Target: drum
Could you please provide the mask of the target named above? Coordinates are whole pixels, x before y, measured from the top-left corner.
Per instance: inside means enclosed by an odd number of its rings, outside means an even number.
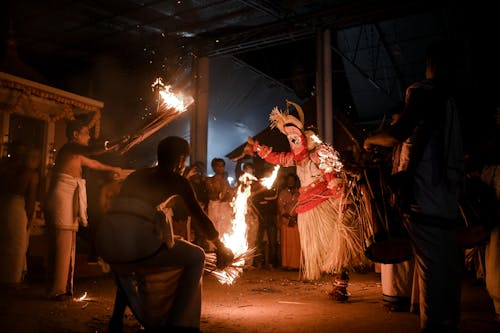
[[[156,207],[138,198],[126,197],[119,197],[114,200],[109,211],[104,215],[96,233],[96,248],[99,255],[105,261],[109,263],[127,263],[139,261],[154,255],[164,247],[171,248],[174,244],[173,218],[183,218],[187,220],[186,215],[174,206],[182,199],[177,195],[173,195]]]
[[[372,167],[364,171],[367,194],[367,198],[371,209],[371,217],[366,224],[363,231],[365,252],[365,256],[373,262],[388,264],[399,263],[410,259],[414,256],[409,237],[403,223],[403,215],[397,204],[397,199],[390,187],[381,167]]]
[[[496,194],[492,186],[489,186],[478,177],[467,177],[465,183],[465,191],[459,201],[459,225],[457,229],[457,235],[459,243],[463,249],[469,249],[486,244],[489,239],[491,230],[497,222],[496,217],[496,211],[497,207]]]

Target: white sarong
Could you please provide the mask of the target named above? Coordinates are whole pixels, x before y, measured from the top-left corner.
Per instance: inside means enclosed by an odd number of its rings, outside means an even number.
[[[55,180],[48,196],[45,208],[49,233],[49,257],[48,288],[49,298],[63,294],[71,295],[73,292],[73,281],[76,251],[76,233],[80,224],[86,227],[88,223],[87,220],[87,207],[86,184],[85,180],[62,173],[54,174]]]
[[[78,231],[78,223],[85,227],[88,225],[87,216],[87,206],[86,183],[85,179],[75,177],[62,173],[57,173],[55,177],[54,183],[49,194],[46,205],[46,209],[50,216],[49,226],[61,229]]]
[[[232,228],[233,210],[229,202],[222,201],[216,200],[210,200],[208,206],[208,216],[213,222],[216,229],[219,233],[220,237],[222,238],[224,234],[231,232]]]
[[[26,255],[29,237],[27,228],[28,220],[25,208],[25,201],[23,197],[19,195],[4,194],[0,200],[0,223],[1,227],[0,236],[0,284],[13,284],[21,282],[26,260]]]

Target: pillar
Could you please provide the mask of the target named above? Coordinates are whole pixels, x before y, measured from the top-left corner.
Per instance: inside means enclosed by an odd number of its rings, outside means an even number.
[[[208,129],[208,110],[209,98],[208,94],[209,86],[209,58],[205,56],[196,58],[195,65],[195,81],[196,85],[195,102],[195,107],[191,113],[190,128],[190,139],[191,151],[190,162],[203,161],[206,165],[207,161],[207,151]]]
[[[331,31],[327,28],[320,28],[317,33],[316,44],[316,103],[317,127],[320,137],[324,142],[333,144],[333,119],[332,86],[332,67],[331,42]]]

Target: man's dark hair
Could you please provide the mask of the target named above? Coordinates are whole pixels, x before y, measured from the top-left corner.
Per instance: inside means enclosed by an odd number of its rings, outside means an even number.
[[[426,61],[435,67],[435,81],[445,86],[449,86],[453,85],[456,68],[458,64],[458,48],[456,43],[448,39],[438,39],[429,44],[426,51]]]
[[[250,162],[247,162],[243,164],[242,168],[243,170],[248,167],[250,167],[254,169],[255,169],[255,168],[254,164]]]
[[[213,158],[211,162],[212,169],[214,167],[216,163],[221,162],[225,165],[225,163],[224,159],[220,158]]]
[[[84,127],[88,126],[88,124],[84,121],[80,119],[76,119],[67,123],[66,130],[66,136],[69,140],[73,139],[73,132],[78,132]]]
[[[158,145],[157,152],[158,165],[161,169],[170,170],[177,162],[180,156],[189,155],[189,143],[182,138],[174,136],[169,136],[160,141]]]

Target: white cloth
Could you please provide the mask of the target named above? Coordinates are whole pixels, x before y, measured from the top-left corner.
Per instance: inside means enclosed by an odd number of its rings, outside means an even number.
[[[28,220],[25,208],[25,201],[23,196],[6,194],[0,198],[0,223],[1,227],[0,234],[0,283],[8,284],[21,282],[26,260],[26,255],[29,236],[27,228]]]
[[[210,200],[208,206],[208,214],[209,218],[213,221],[215,228],[219,233],[220,237],[222,238],[224,234],[231,232],[232,228],[233,210],[229,202],[222,201],[216,200]]]
[[[408,306],[412,292],[412,288],[414,271],[414,260],[413,259],[393,264],[381,264],[381,280],[383,299],[392,302],[404,301],[402,300],[407,298]]]
[[[48,223],[54,228],[77,231],[79,223],[85,227],[88,225],[87,216],[87,206],[86,183],[84,179],[75,177],[62,173],[57,173],[55,177],[53,184],[47,199],[46,209],[50,216]]]
[[[71,295],[73,294],[73,282],[75,266],[76,250],[76,231],[57,228],[49,228],[49,247],[48,280],[48,296],[53,297],[64,294]]]

